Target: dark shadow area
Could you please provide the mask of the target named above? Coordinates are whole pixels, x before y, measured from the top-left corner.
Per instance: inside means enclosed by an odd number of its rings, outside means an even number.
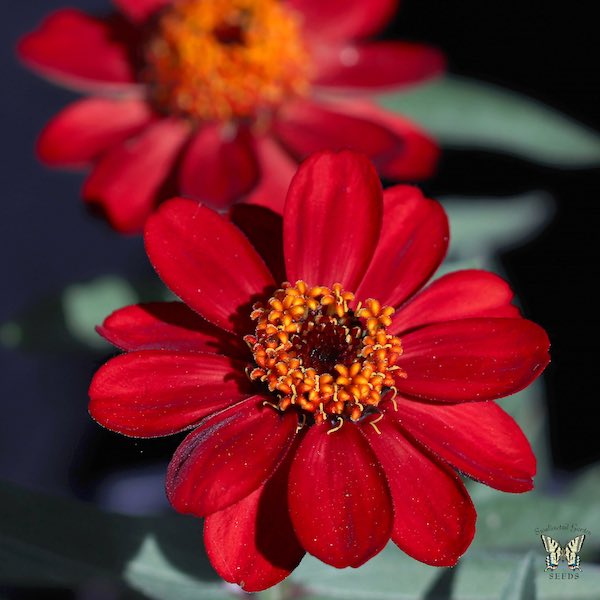
[[[446,600],[452,597],[452,591],[456,574],[460,566],[460,564],[452,568],[443,568],[438,576],[423,597],[423,600]]]
[[[8,321],[15,330],[14,347],[18,347],[20,351],[39,354],[54,354],[90,351],[81,342],[71,335],[66,324],[63,306],[59,294],[43,297],[14,316]]]
[[[14,587],[0,586],[0,596],[5,600],[76,600],[77,596],[75,591],[62,588],[53,589],[40,587],[41,588]]]
[[[283,220],[281,216],[264,207],[245,204],[236,204],[230,210],[230,217],[233,223],[238,226],[261,256],[269,268],[277,285],[287,280],[286,276],[283,245]]]
[[[15,548],[19,549],[13,559],[4,559],[0,571],[4,583],[9,586],[35,585],[37,576],[42,585],[50,579],[60,586],[62,580],[67,577],[66,585],[79,578],[81,584],[95,580],[110,579],[126,572],[128,566],[142,548],[143,543],[154,543],[167,561],[179,571],[204,581],[219,581],[218,577],[212,569],[202,550],[202,528],[200,519],[172,514],[165,517],[129,517],[103,512],[84,503],[42,495],[5,484],[0,484],[4,512],[0,532],[7,548],[15,541]],[[85,564],[80,561],[81,555],[86,557]],[[52,561],[46,562],[48,556],[52,557]],[[38,509],[44,505],[44,512]],[[32,564],[39,565],[32,570]]]
[[[252,295],[247,303],[239,306],[233,314],[229,316],[229,321],[232,325],[232,328],[235,335],[241,338],[255,332],[256,322],[250,318],[255,303],[265,303],[273,294],[276,288],[274,285],[266,286],[261,292]]]
[[[166,466],[171,457],[185,436],[185,433],[159,438],[130,438],[108,430],[90,420],[80,439],[77,453],[74,457],[69,472],[73,488],[79,498],[92,502],[96,496],[98,487],[110,474],[135,468],[141,470],[150,466],[160,464]]]
[[[147,600],[147,596],[117,584],[107,584],[103,582],[91,582],[75,590],[70,590],[59,587],[53,588],[20,586],[10,587],[0,587],[0,597],[4,600],[78,600],[83,596],[90,600]]]
[[[495,195],[512,195],[535,189],[547,190],[554,197],[556,214],[546,230],[528,243],[505,253],[501,258],[512,286],[527,317],[541,324],[549,332],[552,361],[545,374],[546,399],[549,412],[552,449],[556,467],[572,470],[589,464],[600,458],[600,438],[597,434],[595,420],[584,416],[594,414],[597,394],[595,379],[591,376],[600,357],[596,341],[600,335],[600,317],[597,310],[597,299],[592,290],[599,255],[597,233],[600,229],[600,169],[558,170],[531,164],[523,160],[491,153],[460,151],[446,151],[437,176],[425,186],[433,196],[452,194],[473,197]]]
[[[570,470],[586,465],[600,458],[600,441],[594,419],[597,394],[595,372],[600,356],[596,342],[600,331],[596,297],[591,288],[597,273],[598,251],[597,233],[600,226],[600,169],[564,170],[533,166],[513,158],[470,152],[452,152],[444,153],[438,175],[424,187],[433,194],[510,194],[534,188],[548,190],[557,199],[557,213],[551,227],[540,238],[503,256],[504,264],[528,316],[542,324],[548,330],[552,344],[552,363],[545,376],[549,410],[553,457],[557,467]],[[483,3],[477,0],[446,3],[426,0],[404,2],[385,35],[435,44],[446,52],[452,72],[498,84],[537,99],[595,129],[600,130],[600,73],[595,63],[598,52],[596,8],[591,2],[567,9],[559,2],[538,3],[515,0]]]
[[[287,493],[290,467],[299,444],[304,435],[302,431],[296,438],[287,452],[286,456],[276,471],[270,478],[265,485],[259,501],[255,535],[257,549],[270,563],[284,569],[292,570],[297,566],[304,555],[303,551],[293,529],[289,514]]]

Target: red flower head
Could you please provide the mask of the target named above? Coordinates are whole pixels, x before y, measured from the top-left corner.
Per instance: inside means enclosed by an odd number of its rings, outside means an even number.
[[[278,236],[272,233],[263,246],[267,264],[236,225],[193,200],[169,200],[147,222],[145,236],[149,257],[164,282],[185,302],[131,306],[113,313],[99,330],[108,340],[127,351],[100,368],[91,385],[91,415],[104,426],[129,436],[161,436],[192,429],[172,458],[167,477],[167,495],[176,510],[205,517],[204,539],[211,562],[222,577],[252,592],[273,585],[294,569],[306,551],[336,567],[359,566],[379,552],[390,538],[410,556],[434,566],[454,565],[474,537],[476,512],[456,469],[497,489],[518,493],[531,489],[536,460],[520,428],[493,400],[521,390],[539,376],[549,361],[547,336],[542,328],[520,316],[507,283],[492,273],[472,270],[445,275],[422,289],[445,255],[448,240],[447,219],[441,206],[410,186],[396,186],[382,192],[375,170],[364,156],[346,152],[316,154],[301,165],[290,186],[283,216],[284,276],[280,271]]]
[[[70,8],[53,13],[39,28],[20,41],[19,55],[34,70],[65,85],[93,95],[66,108],[49,123],[39,140],[38,153],[47,164],[67,166],[94,165],[83,189],[84,200],[101,209],[115,229],[122,232],[137,232],[168,190],[190,196],[220,211],[239,201],[268,205],[279,213],[298,160],[317,150],[351,148],[368,154],[383,176],[392,179],[417,179],[430,175],[439,152],[434,142],[407,120],[379,109],[359,94],[418,82],[442,72],[444,60],[436,50],[412,43],[364,41],[382,27],[395,11],[397,0],[140,0],[114,0],[121,13],[100,19]]]

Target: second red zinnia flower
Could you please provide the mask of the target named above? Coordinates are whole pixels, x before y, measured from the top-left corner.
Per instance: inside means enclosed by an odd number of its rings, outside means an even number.
[[[418,126],[367,101],[365,93],[414,84],[443,72],[444,58],[437,50],[413,43],[368,41],[369,36],[381,29],[394,12],[398,0],[287,0],[115,0],[118,11],[103,19],[70,8],[55,12],[19,43],[19,55],[31,68],[53,80],[92,95],[65,108],[45,128],[38,145],[39,155],[47,164],[61,166],[93,166],[83,190],[84,200],[102,211],[118,232],[140,232],[148,215],[170,192],[184,194],[221,211],[238,201],[265,204],[280,212],[289,182],[299,161],[316,150],[351,148],[365,153],[374,161],[382,176],[399,180],[423,178],[431,174],[439,152],[435,144]]]
[[[205,517],[204,541],[212,564],[222,577],[252,592],[271,586],[286,577],[307,552],[336,567],[359,566],[379,552],[390,538],[410,556],[434,566],[454,565],[473,539],[476,513],[462,481],[453,468],[497,489],[515,493],[530,490],[536,461],[520,428],[493,400],[521,390],[539,376],[548,362],[548,339],[542,328],[520,317],[507,284],[494,274],[472,270],[448,274],[422,289],[444,257],[448,241],[447,221],[442,207],[412,187],[398,186],[382,192],[377,174],[366,158],[349,152],[317,154],[302,164],[290,187],[283,217],[284,274],[276,228],[260,240],[262,257],[236,225],[196,202],[177,198],[166,203],[147,223],[145,238],[149,257],[164,282],[185,302],[132,306],[116,312],[105,321],[99,332],[127,352],[103,365],[92,382],[90,412],[102,425],[126,435],[152,437],[192,429],[169,464],[167,494],[176,510]]]

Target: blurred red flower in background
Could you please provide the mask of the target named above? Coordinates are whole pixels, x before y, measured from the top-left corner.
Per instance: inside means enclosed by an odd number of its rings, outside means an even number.
[[[192,429],[172,458],[167,477],[167,495],[176,510],[205,517],[205,545],[212,564],[222,577],[250,591],[263,589],[285,578],[307,552],[336,567],[359,566],[379,552],[390,538],[411,557],[435,566],[454,565],[474,537],[476,512],[464,485],[452,467],[492,487],[513,493],[531,490],[536,460],[519,426],[493,401],[528,386],[547,366],[549,341],[543,329],[520,316],[508,284],[492,273],[469,269],[444,276],[422,289],[445,256],[449,229],[443,208],[411,186],[395,186],[383,192],[375,170],[363,155],[318,153],[302,164],[292,181],[284,209],[282,238],[271,232],[261,256],[235,224],[195,201],[180,198],[167,201],[148,221],[144,234],[149,258],[162,279],[184,302],[129,306],[113,313],[98,330],[104,337],[127,352],[110,360],[94,377],[90,390],[92,416],[106,428],[135,437],[161,436]],[[241,222],[247,222],[260,207],[247,207]]]
[[[445,61],[437,50],[412,43],[364,40],[384,25],[395,11],[397,0],[209,0],[114,0],[120,12],[101,19],[70,8],[56,12],[20,41],[18,51],[25,64],[54,81],[92,95],[67,107],[49,123],[38,142],[38,154],[46,164],[61,166],[93,165],[83,189],[84,200],[101,210],[115,229],[122,232],[138,232],[159,201],[178,192],[220,210],[239,200],[266,205],[280,212],[296,162],[316,150],[351,148],[368,154],[384,177],[399,180],[420,179],[431,173],[439,152],[434,142],[408,120],[382,110],[367,100],[364,93],[411,84],[441,73]]]

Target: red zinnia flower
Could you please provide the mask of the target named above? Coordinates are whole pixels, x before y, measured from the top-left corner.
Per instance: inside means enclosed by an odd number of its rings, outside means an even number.
[[[168,190],[190,196],[220,211],[238,200],[267,205],[280,212],[296,162],[316,150],[351,148],[368,154],[384,177],[405,181],[429,176],[439,152],[432,140],[407,120],[378,108],[359,93],[415,83],[442,72],[444,60],[438,51],[412,43],[364,41],[366,37],[380,29],[394,12],[398,0],[114,0],[121,13],[100,19],[68,8],[52,14],[38,30],[26,36],[19,45],[20,56],[32,68],[51,79],[93,95],[66,108],[49,123],[38,142],[39,155],[47,164],[67,166],[94,165],[83,189],[84,200],[100,208],[114,228],[122,232],[136,232]]]
[[[211,562],[222,577],[252,592],[273,585],[294,569],[306,551],[335,567],[358,566],[379,552],[390,538],[410,556],[432,565],[454,565],[473,539],[476,513],[463,483],[452,467],[497,489],[518,493],[531,489],[536,460],[519,426],[492,400],[521,390],[539,376],[548,362],[548,339],[542,328],[520,317],[507,284],[493,273],[471,270],[446,275],[419,292],[444,257],[448,242],[447,219],[441,206],[410,186],[396,186],[382,192],[377,174],[366,158],[349,152],[317,154],[304,162],[291,182],[283,217],[283,251],[288,282],[275,289],[277,279],[242,232],[230,221],[192,200],[174,199],[165,203],[146,225],[145,238],[150,260],[165,283],[185,302],[131,306],[113,313],[99,329],[103,336],[126,351],[99,369],[90,387],[91,415],[104,426],[129,436],[158,437],[192,428],[172,459],[167,476],[167,494],[176,510],[205,517],[205,543]],[[270,235],[264,259],[278,271],[278,235]]]

